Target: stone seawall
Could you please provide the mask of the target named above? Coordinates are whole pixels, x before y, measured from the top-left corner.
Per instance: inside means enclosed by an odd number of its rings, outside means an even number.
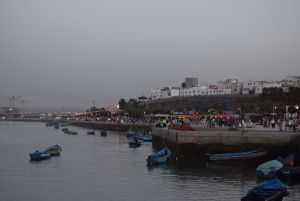
[[[208,129],[197,131],[182,131],[172,130],[165,128],[152,128],[152,134],[154,138],[153,143],[154,147],[170,146],[176,154],[177,156],[194,158],[205,157],[205,153],[218,153],[236,151],[243,151],[261,148],[267,150],[268,154],[267,156],[272,157],[279,155],[283,155],[292,152],[298,152],[300,147],[300,134],[298,133],[287,132],[250,130],[244,131],[228,131],[224,129]]]
[[[85,121],[82,121],[78,122],[71,122],[68,124],[75,126],[93,129],[103,130],[116,131],[121,132],[125,132],[131,129],[134,131],[148,132],[151,131],[151,126],[148,124],[137,124],[119,123],[111,123],[99,122]]]

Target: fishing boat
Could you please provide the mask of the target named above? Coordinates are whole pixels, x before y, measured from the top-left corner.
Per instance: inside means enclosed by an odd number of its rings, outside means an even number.
[[[87,131],[87,134],[90,135],[95,135],[95,131],[94,130],[92,131]]]
[[[298,156],[295,154],[290,154],[290,155],[284,158],[280,157],[277,160],[281,162],[284,166],[280,170],[278,173],[278,177],[283,180],[286,181],[297,181],[300,177],[300,162]]]
[[[170,158],[171,154],[171,150],[168,148],[166,147],[153,154],[149,156],[148,157],[146,160],[148,165],[151,166],[157,164],[163,164],[168,162]]]
[[[277,160],[273,160],[266,162],[258,166],[256,170],[256,174],[258,178],[273,178],[277,176],[277,174],[281,168],[283,168],[284,165],[279,161]]]
[[[127,131],[126,137],[128,138],[132,138],[135,134],[131,128]]]
[[[62,151],[62,148],[58,145],[53,145],[55,146],[51,146],[45,149],[45,152],[49,153],[51,156],[59,156]]]
[[[106,130],[102,130],[101,132],[101,136],[107,136],[107,131]]]
[[[51,154],[44,151],[38,151],[38,150],[34,152],[29,154],[31,162],[32,161],[38,161],[42,160],[49,159],[51,158]]]
[[[67,130],[69,131],[66,131],[63,133],[76,135],[79,133],[76,131],[75,131]]]
[[[246,196],[245,196],[241,198],[241,201],[282,201],[284,197],[288,195],[288,192],[286,186],[278,179],[273,179],[268,181],[267,181],[259,185],[258,185],[247,192]]]
[[[141,142],[136,138],[134,137],[132,141],[129,141],[129,147],[134,148],[140,147],[141,146]]]
[[[152,142],[152,136],[150,135],[144,135],[143,137],[143,141],[146,142]]]
[[[247,160],[259,158],[265,155],[266,153],[267,152],[261,149],[256,149],[258,150],[254,150],[245,152],[236,152],[228,153],[212,154],[208,153],[206,154],[209,160],[212,161],[230,161],[243,160]]]
[[[65,132],[69,130],[68,128],[63,128],[62,131]]]

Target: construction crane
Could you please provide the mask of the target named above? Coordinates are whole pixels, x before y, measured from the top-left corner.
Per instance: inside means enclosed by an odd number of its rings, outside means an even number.
[[[10,110],[12,110],[12,112],[15,108],[15,101],[19,99],[20,98],[22,97],[20,96],[10,96],[9,98]]]

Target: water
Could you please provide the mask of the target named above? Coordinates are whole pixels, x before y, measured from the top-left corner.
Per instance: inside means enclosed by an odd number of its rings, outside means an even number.
[[[160,200],[165,201],[200,200],[229,201],[238,200],[252,187],[256,185],[255,172],[255,167],[249,166],[231,166],[211,165],[207,166],[203,164],[197,165],[178,164],[174,162],[168,167],[164,166],[150,169],[146,167],[145,159],[152,151],[151,143],[146,143],[138,148],[129,148],[126,137],[120,134],[109,132],[107,137],[101,137],[98,130],[95,136],[85,134],[88,129],[68,127],[72,130],[77,130],[79,135],[67,135],[62,132],[51,127],[45,127],[45,123],[7,122],[0,122],[0,151],[1,155],[0,166],[0,201],[9,201],[27,200],[34,201],[51,201],[55,200],[72,201],[94,201],[98,200],[105,201],[147,201]],[[56,144],[62,145],[62,156],[39,162],[29,162],[29,153]],[[290,195],[283,200],[290,201],[300,200],[300,185],[289,186]]]

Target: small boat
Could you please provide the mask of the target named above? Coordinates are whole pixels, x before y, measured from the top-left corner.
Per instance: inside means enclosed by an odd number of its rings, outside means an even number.
[[[207,153],[208,159],[211,161],[231,161],[242,160],[246,160],[255,159],[263,156],[267,153],[265,151],[261,149],[256,149],[258,150],[254,150],[245,152],[235,152],[229,153],[213,154]]]
[[[62,151],[62,148],[58,145],[53,145],[55,146],[51,146],[45,149],[45,152],[49,153],[51,156],[59,156]]]
[[[63,128],[62,131],[65,132],[69,130],[68,128]]]
[[[74,135],[79,134],[77,133],[79,132],[75,131],[68,130],[63,133],[69,134],[73,134]]]
[[[280,162],[277,160],[272,160],[258,166],[256,170],[256,174],[258,178],[273,178],[277,176],[277,174],[281,168],[283,168],[284,165]]]
[[[94,130],[92,131],[87,131],[87,134],[90,135],[95,135],[95,131]]]
[[[128,138],[132,138],[133,137],[135,133],[133,132],[131,128],[127,131],[126,137]]]
[[[148,156],[148,158],[146,160],[148,165],[150,166],[158,164],[163,164],[168,162],[170,158],[171,154],[171,150],[168,148],[166,147],[162,149],[152,155]]]
[[[38,150],[34,152],[29,154],[31,162],[32,161],[38,161],[42,160],[49,159],[51,158],[51,154],[44,151],[38,151]]]
[[[106,130],[102,130],[100,134],[102,135],[100,136],[107,136],[107,131]]]
[[[278,177],[283,180],[286,181],[293,181],[291,180],[297,181],[300,177],[300,171],[299,162],[300,162],[298,158],[295,154],[290,154],[290,155],[284,158],[280,157],[278,159],[284,166],[282,167],[278,173]]]
[[[144,135],[143,137],[143,141],[146,142],[152,142],[152,136],[150,135]]]
[[[280,180],[276,179],[272,179],[272,180],[267,181],[258,185],[247,192],[246,196],[245,196],[241,198],[241,201],[282,201],[284,197],[288,195],[288,192],[286,187]]]
[[[54,127],[55,129],[59,129],[59,124],[55,124]]]
[[[133,140],[129,142],[129,147],[134,148],[140,147],[141,143],[137,138],[133,138]]]

